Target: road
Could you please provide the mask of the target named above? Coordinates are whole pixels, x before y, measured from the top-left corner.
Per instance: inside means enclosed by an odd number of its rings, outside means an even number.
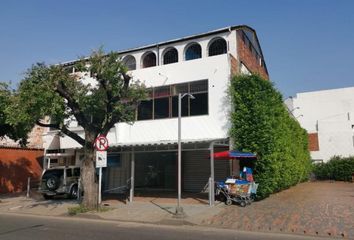
[[[271,240],[284,239],[294,240],[301,239],[319,239],[317,238],[305,238],[305,236],[264,233],[238,232],[230,230],[185,226],[170,226],[152,225],[132,223],[127,223],[78,218],[61,217],[61,218],[33,216],[27,215],[0,214],[0,240],[30,240],[34,239],[39,240],[65,240],[78,239],[91,240],[95,239],[104,240],[115,240],[119,239],[144,240],[171,239],[201,239],[205,240],[226,239],[240,240],[263,239],[273,239]]]

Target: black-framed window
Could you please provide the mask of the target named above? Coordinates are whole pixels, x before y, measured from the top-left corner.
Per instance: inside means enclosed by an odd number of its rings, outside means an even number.
[[[181,115],[182,117],[187,116],[189,116],[189,102],[190,98],[188,95],[181,100]],[[178,95],[172,97],[172,104],[171,108],[172,113],[172,117],[178,117]]]
[[[146,54],[145,55],[143,58],[142,67],[145,68],[156,66],[156,57],[155,53],[151,52],[150,52]]]
[[[137,119],[140,120],[146,120],[153,119],[153,100],[151,99],[149,100],[145,100],[140,102],[137,113]]]
[[[194,99],[190,101],[190,116],[204,115],[205,114],[208,112],[208,92],[204,93],[193,94],[194,98]]]
[[[134,56],[130,55],[129,55],[125,57],[124,57],[123,61],[122,61],[124,65],[129,69],[127,70],[135,70],[136,68],[136,60]]]
[[[186,61],[196,59],[201,58],[202,53],[201,52],[201,47],[198,43],[194,43],[190,45],[189,45],[186,50],[185,53],[185,59]]]
[[[73,170],[74,176],[80,176],[80,168],[74,168]]]
[[[178,94],[190,93],[194,96],[194,100],[189,96],[182,97],[181,106],[181,116],[191,116],[204,115],[208,114],[208,80],[201,80],[198,81],[152,88],[151,98],[146,100],[142,101],[138,107],[137,116],[137,120],[145,120],[169,118],[178,116]]]
[[[227,52],[227,44],[225,39],[221,38],[217,38],[216,40],[211,40],[212,42],[209,47],[209,56],[213,56],[217,55],[224,54]]]
[[[72,177],[72,169],[70,168],[68,169],[66,169],[66,177]]]
[[[164,53],[163,58],[163,63],[164,65],[178,62],[178,52],[175,48],[171,48],[169,49]]]
[[[162,98],[158,98],[154,99],[154,119],[168,118],[169,116],[169,97],[164,97]]]

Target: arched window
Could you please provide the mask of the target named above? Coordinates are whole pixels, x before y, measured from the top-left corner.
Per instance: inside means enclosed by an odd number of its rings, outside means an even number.
[[[149,53],[145,53],[145,55],[143,57],[142,63],[142,67],[145,68],[156,66],[156,57],[155,53],[151,52],[147,52]]]
[[[191,60],[201,58],[201,46],[197,43],[193,43],[189,45],[188,45],[186,50],[185,53],[185,60]]]
[[[125,57],[124,58],[122,62],[128,69],[129,70],[135,70],[136,68],[136,61],[134,56],[130,55],[129,55]]]
[[[211,40],[211,44],[209,46],[209,56],[213,56],[217,55],[224,54],[227,52],[227,46],[226,41],[222,38],[219,38]]]
[[[163,56],[163,62],[164,66],[165,64],[169,64],[178,62],[178,51],[174,48],[168,48],[165,52]]]

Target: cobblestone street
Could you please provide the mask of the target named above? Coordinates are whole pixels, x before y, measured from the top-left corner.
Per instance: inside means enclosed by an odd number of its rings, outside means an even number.
[[[236,205],[230,206],[224,206],[222,211],[213,217],[203,222],[203,224],[220,227],[251,231],[278,232],[282,232],[302,234],[318,236],[327,236],[354,239],[354,184],[341,182],[306,182],[298,185],[282,192],[275,194],[268,198],[262,201],[253,203],[245,208]]]

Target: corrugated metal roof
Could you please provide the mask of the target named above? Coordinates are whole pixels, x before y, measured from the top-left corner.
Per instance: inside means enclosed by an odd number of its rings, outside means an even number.
[[[178,141],[174,140],[175,141],[165,140],[160,140],[162,141],[150,142],[138,142],[124,143],[120,143],[109,146],[112,147],[125,147],[144,146],[154,146],[169,145],[173,145],[178,144]],[[225,139],[198,139],[192,140],[194,139],[189,139],[187,140],[181,140],[182,144],[189,144],[204,143],[208,143],[214,141],[220,141]]]

